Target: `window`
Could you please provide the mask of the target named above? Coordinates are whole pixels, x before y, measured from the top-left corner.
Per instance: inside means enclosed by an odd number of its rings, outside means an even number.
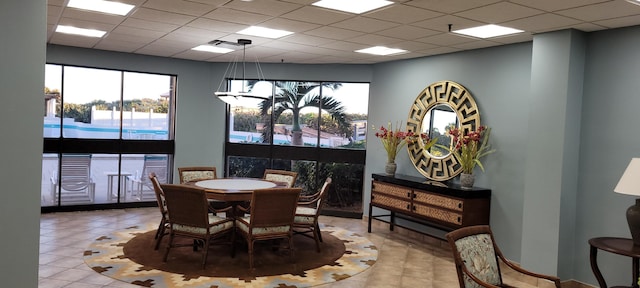
[[[272,96],[270,100],[243,100],[229,106],[227,144],[225,148],[227,163],[227,175],[242,177],[260,177],[266,168],[282,169],[299,172],[298,186],[303,188],[304,193],[314,193],[327,177],[334,177],[333,186],[329,193],[329,206],[324,210],[332,210],[341,214],[346,211],[355,217],[362,216],[362,184],[365,158],[369,88],[369,83],[282,81],[248,81],[244,83],[252,94]],[[356,177],[348,181],[343,177],[338,177],[339,172],[345,175],[343,169],[351,169],[348,175]],[[243,84],[242,80],[231,80],[228,85],[235,88]],[[361,184],[354,186],[353,181]]]
[[[45,66],[44,111],[43,134],[44,139],[42,201],[42,207],[102,205],[116,205],[127,202],[142,202],[155,201],[154,193],[144,174],[148,174],[151,156],[162,156],[164,182],[169,182],[174,144],[172,126],[176,76],[50,64]]]

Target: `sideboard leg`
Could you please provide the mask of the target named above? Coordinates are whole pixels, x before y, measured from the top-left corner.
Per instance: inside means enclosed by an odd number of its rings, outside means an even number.
[[[390,231],[393,231],[394,230],[395,218],[395,212],[391,211],[390,214]]]
[[[373,217],[372,212],[372,206],[370,202],[369,206],[368,223],[368,233],[371,233],[372,217]]]

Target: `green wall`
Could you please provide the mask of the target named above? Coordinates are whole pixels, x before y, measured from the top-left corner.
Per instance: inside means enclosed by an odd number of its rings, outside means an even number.
[[[38,277],[40,205],[40,184],[38,175],[42,169],[42,150],[43,92],[46,28],[46,0],[32,1],[8,0],[0,2],[0,84],[3,102],[0,106],[0,120],[1,148],[0,180],[2,187],[0,194],[0,226],[2,233],[0,240],[0,258],[2,262],[0,273],[0,287],[38,287]]]

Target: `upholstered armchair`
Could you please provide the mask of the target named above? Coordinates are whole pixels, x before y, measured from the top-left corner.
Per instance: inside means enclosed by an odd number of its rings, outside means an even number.
[[[492,287],[515,287],[503,283],[499,262],[503,262],[505,265],[519,273],[553,283],[556,288],[560,288],[560,281],[558,277],[534,273],[524,269],[512,263],[504,257],[496,244],[491,230],[488,225],[473,226],[464,227],[448,233],[446,235],[448,242],[451,246],[458,276],[460,288]]]
[[[286,188],[292,188],[295,184],[297,179],[298,173],[292,171],[280,170],[266,169],[262,179],[277,182],[286,183]]]
[[[320,191],[312,195],[304,196],[300,196],[294,220],[294,232],[298,234],[309,235],[304,233],[312,233],[312,236],[316,243],[317,252],[320,252],[320,242],[322,242],[322,237],[318,222],[318,217],[319,219],[321,209],[332,181],[332,178],[327,178],[324,183]]]
[[[189,182],[199,181],[204,180],[217,179],[216,167],[179,167],[178,169],[180,181],[181,185],[182,184]]]

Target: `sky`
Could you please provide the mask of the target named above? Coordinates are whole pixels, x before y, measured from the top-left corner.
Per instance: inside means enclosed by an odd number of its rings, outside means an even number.
[[[63,93],[65,102],[81,104],[88,103],[94,100],[103,100],[109,102],[120,100],[120,91],[121,71],[119,71],[66,66],[64,73],[68,82],[64,84],[64,89]],[[129,72],[124,72],[124,85],[123,90],[125,100],[146,98],[155,99],[159,99],[161,94],[168,92],[170,89],[170,76],[152,74]],[[45,86],[51,89],[57,89],[61,91],[62,84],[61,80],[62,76],[62,71],[61,66],[47,64],[45,72]]]
[[[64,99],[66,103],[84,104],[97,100],[103,100],[109,102],[120,100],[120,85],[121,75],[120,71],[66,66],[64,73],[68,82],[64,84]],[[163,94],[170,90],[170,76],[142,73],[124,72],[124,100],[148,98],[157,99]],[[340,101],[346,109],[346,113],[368,114],[369,83],[343,83],[342,87],[332,92],[333,97]],[[46,64],[45,87],[61,90],[62,67],[58,65]]]

